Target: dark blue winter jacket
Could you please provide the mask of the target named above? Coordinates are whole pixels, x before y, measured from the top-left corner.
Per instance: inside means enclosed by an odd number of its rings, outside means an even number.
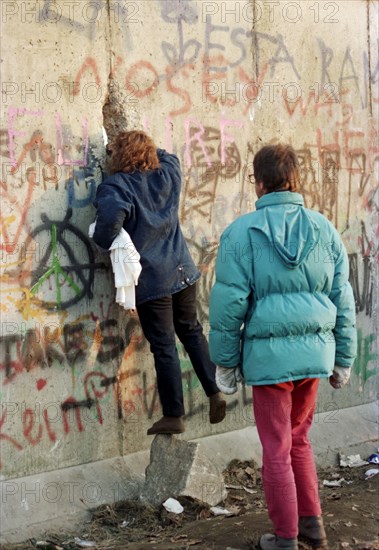
[[[97,209],[97,221],[93,239],[100,247],[108,249],[122,227],[128,232],[141,258],[142,271],[136,289],[136,304],[174,294],[199,280],[200,274],[191,257],[179,224],[178,213],[181,185],[181,172],[178,157],[158,148],[160,168],[146,172],[136,171],[132,173],[120,172],[108,177],[99,186],[94,204]]]

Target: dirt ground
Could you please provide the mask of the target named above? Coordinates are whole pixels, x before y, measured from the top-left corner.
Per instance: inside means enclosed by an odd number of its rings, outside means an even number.
[[[184,508],[184,512],[178,515],[167,512],[163,507],[153,508],[134,502],[124,502],[111,506],[102,506],[94,511],[90,522],[74,533],[57,534],[49,533],[42,539],[38,541],[32,539],[21,544],[1,546],[3,550],[31,550],[37,548],[48,550],[74,550],[91,547],[98,550],[155,550],[189,550],[193,548],[201,550],[253,550],[258,548],[257,542],[263,533],[272,532],[264,501],[260,471],[253,463],[233,461],[223,474],[229,495],[222,505],[234,515],[227,517],[214,516],[207,505],[188,498],[178,498]],[[320,496],[329,543],[329,550],[379,550],[378,528],[379,496],[379,474],[366,480],[364,472],[376,465],[372,465],[355,468],[343,468],[337,467],[319,470]],[[340,487],[325,487],[322,480],[338,482],[343,478]],[[306,550],[309,546],[300,543],[298,548]],[[90,541],[94,542],[92,546],[86,545]]]

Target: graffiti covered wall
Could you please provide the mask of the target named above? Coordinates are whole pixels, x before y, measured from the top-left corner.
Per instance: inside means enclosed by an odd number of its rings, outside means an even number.
[[[121,311],[115,304],[109,256],[96,250],[87,235],[95,214],[92,202],[105,170],[104,128],[111,138],[120,128],[145,128],[159,146],[179,155],[184,175],[180,216],[188,244],[202,273],[198,299],[199,315],[207,331],[209,293],[214,277],[214,262],[220,233],[234,218],[253,209],[256,197],[249,181],[254,153],[263,143],[290,142],[296,149],[301,163],[303,192],[307,206],[319,210],[338,227],[348,250],[358,319],[359,353],[348,390],[338,393],[323,383],[318,408],[324,412],[375,400],[377,352],[374,329],[377,325],[378,199],[378,4],[367,1],[286,1],[104,0],[88,1],[51,0],[29,1],[16,0],[1,3],[2,46],[1,215],[1,276],[0,393],[2,405],[0,419],[1,475],[10,478],[135,452],[150,445],[145,430],[160,411],[152,360],[136,316]],[[212,428],[207,421],[207,403],[184,350],[179,346],[183,372],[188,439],[240,428],[252,422],[250,390],[246,388],[229,400],[227,420]]]

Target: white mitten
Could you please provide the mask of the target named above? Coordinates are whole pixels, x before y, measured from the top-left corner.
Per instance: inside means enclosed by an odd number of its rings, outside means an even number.
[[[332,375],[329,378],[329,382],[333,388],[338,389],[339,389],[346,385],[350,378],[351,370],[351,368],[342,367],[335,365]]]
[[[223,393],[227,395],[234,394],[237,390],[237,383],[243,380],[240,370],[240,366],[233,368],[216,366],[216,383],[218,387]]]

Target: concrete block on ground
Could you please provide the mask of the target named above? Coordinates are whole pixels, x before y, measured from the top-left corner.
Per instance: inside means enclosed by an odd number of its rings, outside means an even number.
[[[170,435],[157,435],[152,442],[150,454],[150,463],[146,470],[146,480],[141,496],[141,500],[146,501],[154,505],[159,505],[170,497],[186,496],[194,498],[213,506],[222,501],[226,496],[224,481],[220,471],[202,451],[199,443],[189,442],[178,439]]]

